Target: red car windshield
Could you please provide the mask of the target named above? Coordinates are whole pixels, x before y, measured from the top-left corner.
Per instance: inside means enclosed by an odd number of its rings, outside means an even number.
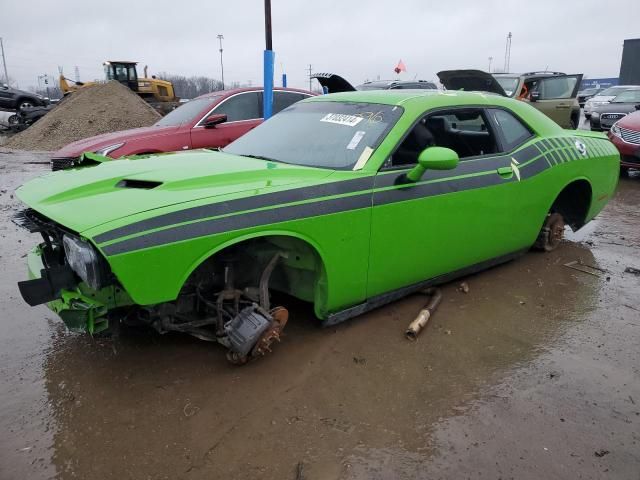
[[[204,98],[199,98],[191,100],[172,111],[153,125],[158,126],[178,126],[198,120],[203,111],[209,108],[213,108],[213,106],[220,96],[211,96]]]

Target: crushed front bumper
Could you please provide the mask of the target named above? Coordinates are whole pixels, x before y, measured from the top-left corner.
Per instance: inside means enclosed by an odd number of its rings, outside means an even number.
[[[97,291],[93,291],[77,278],[68,266],[46,268],[42,261],[40,248],[36,248],[27,255],[29,280],[18,283],[19,289],[25,301],[31,306],[46,303],[49,309],[58,314],[70,330],[86,332],[91,334],[101,332],[109,327],[107,313],[114,308],[130,305],[133,303],[128,295],[120,288],[116,286],[110,286]]]

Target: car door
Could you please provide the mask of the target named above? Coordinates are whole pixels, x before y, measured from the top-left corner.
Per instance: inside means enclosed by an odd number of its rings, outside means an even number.
[[[192,128],[191,133],[192,148],[205,148],[224,147],[262,122],[261,101],[262,91],[247,91],[233,95],[223,101],[211,111],[208,115],[221,114],[227,115],[227,121],[209,129],[203,126],[205,118]]]
[[[538,94],[531,96],[532,105],[552,119],[557,123],[564,128],[571,128],[571,116],[577,94],[582,78],[581,74],[575,75],[555,75],[551,77],[537,79],[534,91]]]
[[[490,263],[522,249],[527,239],[517,231],[519,175],[516,162],[522,153],[513,153],[514,146],[504,143],[496,130],[501,127],[489,117],[490,111],[479,108],[460,108],[432,113],[417,122],[377,174],[373,199],[370,260],[367,296],[371,297],[453,272],[460,272],[471,267]],[[440,146],[455,149],[461,157],[458,166],[450,171],[426,171],[419,183],[407,183],[405,175],[416,164],[417,154],[427,146]],[[517,142],[520,148],[534,135],[523,126],[524,133]]]

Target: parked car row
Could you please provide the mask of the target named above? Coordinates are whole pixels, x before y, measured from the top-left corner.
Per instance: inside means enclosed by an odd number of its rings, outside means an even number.
[[[628,114],[640,108],[640,86],[635,86],[631,87],[627,87],[606,103],[602,102],[599,105],[592,108],[590,118],[590,126],[591,130],[600,131],[605,131],[610,129],[614,123]]]

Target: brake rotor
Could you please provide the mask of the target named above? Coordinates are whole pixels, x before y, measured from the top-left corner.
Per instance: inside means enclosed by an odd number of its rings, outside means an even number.
[[[286,308],[280,306],[274,308],[270,311],[270,315],[274,318],[271,324],[261,336],[252,350],[251,355],[253,357],[260,357],[271,351],[271,345],[276,341],[280,343],[282,332],[288,320],[288,312]]]

